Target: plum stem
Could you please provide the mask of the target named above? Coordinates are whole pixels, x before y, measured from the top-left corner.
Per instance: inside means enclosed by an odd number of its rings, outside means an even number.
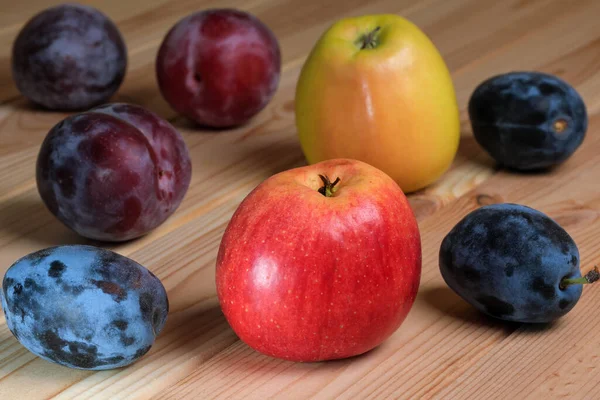
[[[566,120],[563,119],[559,119],[554,122],[553,127],[554,131],[559,134],[564,132],[567,128],[568,124]]]
[[[320,193],[326,197],[332,197],[335,192],[337,189],[335,186],[340,182],[340,178],[338,176],[333,183],[332,183],[326,175],[322,175],[320,174],[319,176],[323,182],[324,186],[318,189],[319,193]]]
[[[563,278],[560,284],[560,288],[563,289],[571,285],[578,284],[586,284],[593,283],[600,280],[600,272],[597,266],[594,266],[592,269],[579,278]]]
[[[371,31],[364,35],[359,39],[359,44],[361,45],[360,50],[367,49],[372,49],[376,47],[378,43],[377,42],[377,34],[380,30],[382,28],[378,26],[372,31]]]

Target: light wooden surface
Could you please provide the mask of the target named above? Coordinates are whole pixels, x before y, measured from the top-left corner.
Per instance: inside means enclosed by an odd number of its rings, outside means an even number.
[[[0,399],[73,398],[210,398],[281,399],[324,398],[438,398],[443,399],[600,398],[600,387],[597,383],[600,349],[598,344],[600,287],[587,287],[575,309],[556,323],[543,328],[501,323],[481,316],[445,286],[438,271],[437,256],[441,239],[462,216],[479,205],[506,200],[532,206],[557,219],[577,241],[584,266],[600,259],[600,236],[597,231],[600,208],[600,4],[598,0],[450,0],[213,0],[100,0],[86,3],[99,7],[117,23],[129,47],[129,67],[126,80],[114,100],[138,103],[169,119],[183,134],[193,156],[193,181],[182,206],[166,223],[144,238],[111,248],[138,261],[157,274],[168,290],[171,310],[166,327],[150,352],[137,363],[124,369],[94,373],[64,368],[37,358],[20,345],[7,329],[3,316],[0,322]],[[374,351],[350,360],[309,364],[287,362],[259,355],[237,339],[221,314],[215,294],[214,271],[217,247],[229,218],[245,194],[269,175],[305,163],[294,132],[293,95],[298,73],[310,48],[328,25],[339,17],[382,12],[397,13],[411,19],[431,37],[450,66],[462,112],[462,143],[452,169],[432,187],[409,197],[420,222],[423,245],[423,274],[418,298],[406,321],[392,337]],[[267,109],[244,127],[219,133],[200,131],[172,111],[159,94],[154,76],[154,58],[162,37],[177,20],[191,12],[215,6],[235,7],[253,12],[273,29],[283,50],[283,74],[279,90]],[[573,84],[585,99],[591,119],[585,143],[566,164],[547,174],[524,175],[499,171],[473,140],[465,111],[468,97],[478,83],[492,74],[522,69],[533,69],[556,74]],[[16,90],[10,76],[10,49],[16,33],[32,14],[56,2],[44,0],[0,1],[0,270],[1,274],[20,256],[50,245],[85,242],[52,218],[37,195],[33,168],[40,144],[48,130],[67,114],[33,110]]]

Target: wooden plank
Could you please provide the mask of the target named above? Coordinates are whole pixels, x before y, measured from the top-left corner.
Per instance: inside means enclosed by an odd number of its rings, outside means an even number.
[[[600,207],[598,175],[599,115],[591,121],[590,132],[582,148],[563,167],[544,175],[519,175],[498,171],[472,138],[465,109],[470,93],[481,80],[500,72],[517,69],[537,69],[563,76],[582,93],[591,114],[600,114],[600,28],[596,21],[600,6],[596,0],[579,0],[567,7],[559,0],[519,0],[500,2],[489,0],[385,0],[365,1],[267,0],[183,0],[119,1],[89,1],[112,17],[123,33],[129,49],[129,68],[125,83],[113,100],[138,103],[169,119],[183,134],[193,158],[193,182],[177,214],[149,235],[129,243],[109,247],[144,264],[161,278],[169,293],[171,310],[166,328],[149,354],[128,368],[94,373],[68,369],[43,361],[25,350],[8,331],[4,319],[0,320],[0,397],[5,398],[137,398],[335,398],[468,398],[547,397],[594,398],[600,396],[592,378],[599,353],[590,338],[600,321],[587,311],[600,297],[595,288],[586,288],[578,308],[549,329],[541,331],[516,324],[503,324],[481,316],[444,286],[437,268],[437,253],[442,236],[467,212],[483,204],[509,200],[531,205],[554,216],[577,240],[585,264],[598,259],[600,244],[593,231]],[[214,264],[218,245],[227,221],[243,197],[268,175],[305,163],[294,132],[293,93],[302,62],[315,42],[330,23],[340,17],[391,11],[408,17],[424,29],[439,48],[451,68],[462,113],[462,142],[452,169],[434,185],[408,197],[419,220],[423,241],[423,275],[419,296],[406,322],[386,343],[362,357],[328,363],[298,364],[261,356],[236,339],[219,310],[214,287]],[[246,126],[218,133],[201,130],[175,114],[158,93],[154,76],[154,57],[164,34],[176,21],[190,12],[215,6],[230,6],[253,12],[273,29],[282,46],[283,72],[280,88],[270,105]],[[55,220],[41,203],[35,186],[34,165],[40,143],[49,129],[68,114],[35,110],[19,96],[10,78],[10,47],[20,27],[36,11],[56,2],[36,0],[8,7],[0,16],[0,272],[4,272],[16,258],[40,248],[63,243],[86,243]]]

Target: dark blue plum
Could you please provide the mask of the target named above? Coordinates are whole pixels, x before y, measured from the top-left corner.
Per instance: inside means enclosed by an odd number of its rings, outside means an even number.
[[[568,313],[576,304],[582,293],[582,285],[560,285],[563,279],[580,278],[579,253],[576,244],[566,231],[546,214],[522,205],[505,203],[484,206],[468,214],[449,232],[442,242],[439,255],[439,265],[442,276],[449,287],[474,307],[491,316],[505,320],[535,323],[550,322]]]
[[[90,7],[76,4],[64,4],[46,9],[29,20],[17,36],[12,48],[12,70],[15,83],[20,92],[32,101],[49,109],[58,110],[81,110],[106,102],[119,88],[124,78],[127,64],[127,53],[125,44],[121,35],[114,23],[98,10]]]
[[[477,141],[501,166],[524,171],[545,169],[560,164],[569,158],[583,142],[588,124],[587,112],[583,100],[573,87],[564,81],[554,76],[537,72],[513,72],[492,77],[482,83],[476,88],[469,101],[468,110],[474,136]]]
[[[107,250],[84,245],[70,245],[50,248],[33,253],[15,262],[7,271],[3,280],[2,303],[8,327],[21,344],[33,353],[44,359],[67,367],[90,370],[101,370],[121,367],[131,364],[147,352],[164,326],[168,311],[168,301],[166,291],[158,278],[145,268],[128,258]]]

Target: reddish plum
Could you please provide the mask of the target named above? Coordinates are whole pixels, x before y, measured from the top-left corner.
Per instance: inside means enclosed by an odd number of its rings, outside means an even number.
[[[93,8],[75,4],[64,4],[46,9],[29,20],[17,36],[12,49],[12,65],[13,77],[17,87],[21,93],[32,101],[49,109],[62,110],[72,110],[85,109],[105,102],[116,92],[123,80],[126,71],[127,59],[126,46],[116,26],[106,15]]]
[[[167,34],[159,50],[156,63],[157,80],[163,96],[175,110],[202,125],[223,128],[242,124],[254,116],[266,106],[274,94],[279,84],[281,62],[280,49],[277,39],[269,28],[253,15],[233,9],[211,9],[190,15],[179,21]]]
[[[191,163],[187,148],[181,136],[169,123],[153,113],[139,106],[120,103],[112,103],[68,117],[53,127],[42,144],[37,163],[37,184],[40,195],[51,212],[68,227],[87,238],[108,241],[124,241],[143,235],[161,224],[176,210],[188,189],[191,177]]]

